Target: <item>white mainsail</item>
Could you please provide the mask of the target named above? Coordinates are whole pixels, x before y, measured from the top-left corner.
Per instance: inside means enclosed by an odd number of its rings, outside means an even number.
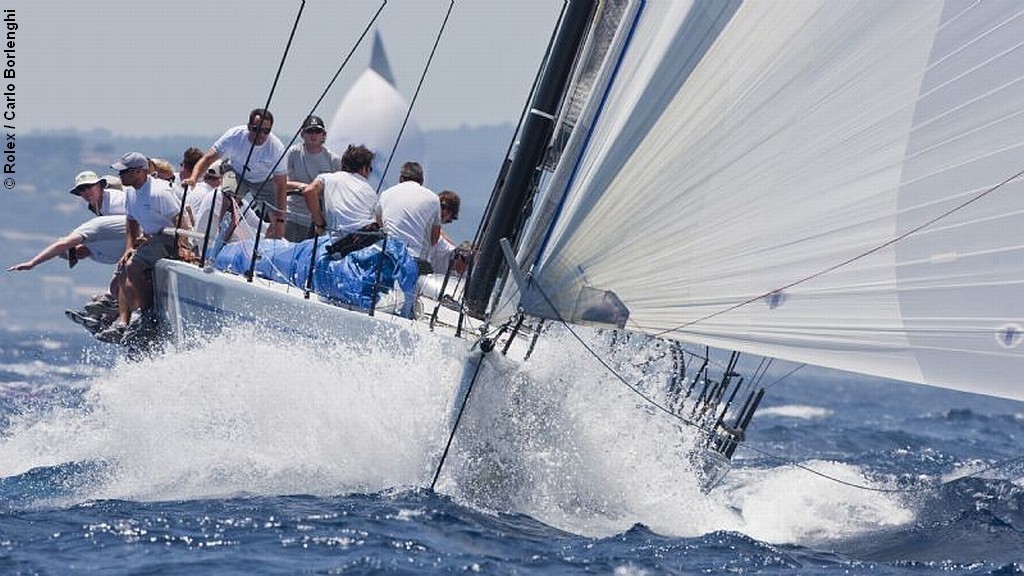
[[[582,153],[564,157],[541,204],[558,208],[550,230],[527,230],[544,243],[531,268],[533,288],[522,299],[529,312],[550,317],[549,300],[560,318],[585,320],[595,300],[620,303],[628,310],[626,328],[656,335],[833,368],[1024,400],[1024,93],[1024,5],[1015,1],[830,2],[820,1],[722,3],[651,1],[638,4],[606,66],[612,83],[590,96],[591,124],[575,135]]]

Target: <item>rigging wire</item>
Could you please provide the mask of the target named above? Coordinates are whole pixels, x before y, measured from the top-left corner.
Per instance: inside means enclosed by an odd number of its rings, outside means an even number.
[[[448,23],[452,10],[454,6],[455,0],[451,0],[445,16],[423,70],[415,91],[408,107],[400,129],[391,150],[386,164],[378,182],[377,189],[377,193],[379,194],[387,173],[399,144],[406,128],[413,109],[441,39]]]
[[[771,296],[830,273],[904,240],[909,237],[914,235],[989,195],[1024,175],[1024,169],[992,186],[978,193],[961,203],[909,230],[859,254],[778,288],[758,295],[697,319],[689,321],[678,326],[653,333],[657,337],[683,329],[725,314],[732,311]]]
[[[310,109],[306,117],[312,115],[323,101],[330,90],[342,72],[346,67],[354,54],[376,22],[387,4],[388,0],[383,0],[372,18],[368,21],[363,30],[343,60],[334,74]],[[287,152],[299,137],[302,132],[301,125],[300,128],[294,132],[288,143],[284,146],[285,154],[279,157],[271,169],[271,175],[276,167],[287,157]]]
[[[807,366],[807,364],[800,364],[785,374],[775,380],[762,388],[766,389],[766,390],[771,388],[782,381],[786,379],[801,369]]]
[[[556,310],[546,294],[538,284],[534,286],[556,314],[558,320],[591,356],[596,360],[613,376],[627,388],[654,408],[666,414],[684,424],[707,434],[713,434],[715,430],[709,430],[696,422],[673,412],[640,390],[606,362],[573,328]],[[915,493],[923,491],[921,487],[897,488],[876,487],[845,480],[815,469],[794,459],[742,443],[737,446],[743,448],[841,485],[861,490],[882,493]],[[992,469],[1008,465],[1018,461],[1024,461],[1024,456],[1007,460],[959,478],[970,478]],[[803,363],[764,388],[773,386],[807,365]],[[924,488],[934,490],[945,482],[938,485]]]
[[[646,394],[634,385],[629,382],[617,371],[606,362],[573,328],[561,315],[554,306],[547,295],[539,285],[534,285],[551,309],[556,312],[557,319],[591,356],[601,364],[609,373],[630,390],[654,408],[676,419],[684,424],[709,434],[715,432],[703,427],[696,422],[673,412]]]
[[[295,19],[290,33],[270,90],[267,96],[266,102],[263,107],[263,110],[268,110],[278,83],[303,12],[305,5],[305,0],[301,0],[299,9]],[[242,172],[238,177],[240,187],[248,168],[249,162],[256,146],[254,138],[250,145],[249,150],[242,168]],[[273,175],[273,171],[271,171],[267,178],[260,185],[258,192],[264,187]],[[250,203],[249,208],[253,205]]]
[[[311,108],[307,116],[312,115],[322,102],[338,78],[381,14],[389,0],[383,0],[373,16],[367,23],[362,32],[347,54],[340,65]],[[267,179],[261,184],[261,188],[268,182],[281,162],[287,157],[288,151],[299,137],[302,131],[301,127],[293,133],[291,138],[284,147],[284,153],[279,157],[271,168]],[[255,146],[253,141],[249,151],[250,158]],[[251,202],[242,212],[246,211],[252,206]],[[247,156],[246,166],[243,170],[243,176],[249,160]],[[293,27],[292,37],[296,31]],[[289,37],[289,46],[292,41]],[[268,107],[270,100],[268,96]],[[273,87],[270,94],[273,94]],[[275,87],[277,82],[275,77]],[[278,76],[281,74],[279,69]]]

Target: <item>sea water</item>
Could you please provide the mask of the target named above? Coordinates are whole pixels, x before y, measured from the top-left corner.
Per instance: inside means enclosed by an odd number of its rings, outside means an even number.
[[[770,384],[768,394],[723,484],[705,495],[685,454],[694,442],[672,419],[654,409],[567,338],[552,337],[522,366],[499,362],[476,384],[443,465],[461,364],[427,341],[399,354],[385,343],[299,342],[279,339],[250,328],[229,331],[184,349],[127,362],[110,347],[75,334],[0,333],[0,574],[201,574],[392,573],[684,574],[713,573],[788,574],[1020,574],[1024,560],[1024,404],[903,384],[805,370]]]

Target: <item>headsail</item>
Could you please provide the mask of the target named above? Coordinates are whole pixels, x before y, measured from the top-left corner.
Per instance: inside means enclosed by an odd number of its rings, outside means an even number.
[[[1024,96],[1024,7],[1016,2],[771,2],[648,2],[638,4],[618,32],[621,50],[611,50],[605,68],[610,83],[590,96],[591,120],[573,136],[582,152],[562,157],[544,201],[558,212],[550,228],[534,228],[522,242],[526,251],[536,237],[544,240],[531,268],[533,289],[522,302],[535,315],[581,318],[587,293],[622,303],[628,329],[719,347],[863,373],[1024,400]]]

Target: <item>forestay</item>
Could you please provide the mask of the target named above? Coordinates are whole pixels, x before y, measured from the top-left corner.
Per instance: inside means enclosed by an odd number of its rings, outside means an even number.
[[[544,201],[558,208],[551,230],[528,231],[544,240],[532,269],[533,288],[522,299],[529,312],[579,321],[598,319],[591,295],[612,309],[611,317],[633,330],[771,357],[1024,400],[1024,179],[1024,5],[1014,0],[987,2],[744,2],[740,3],[657,1],[641,3],[619,31],[621,48],[604,65],[611,84],[590,97],[591,129],[574,135],[582,152],[562,159]]]

